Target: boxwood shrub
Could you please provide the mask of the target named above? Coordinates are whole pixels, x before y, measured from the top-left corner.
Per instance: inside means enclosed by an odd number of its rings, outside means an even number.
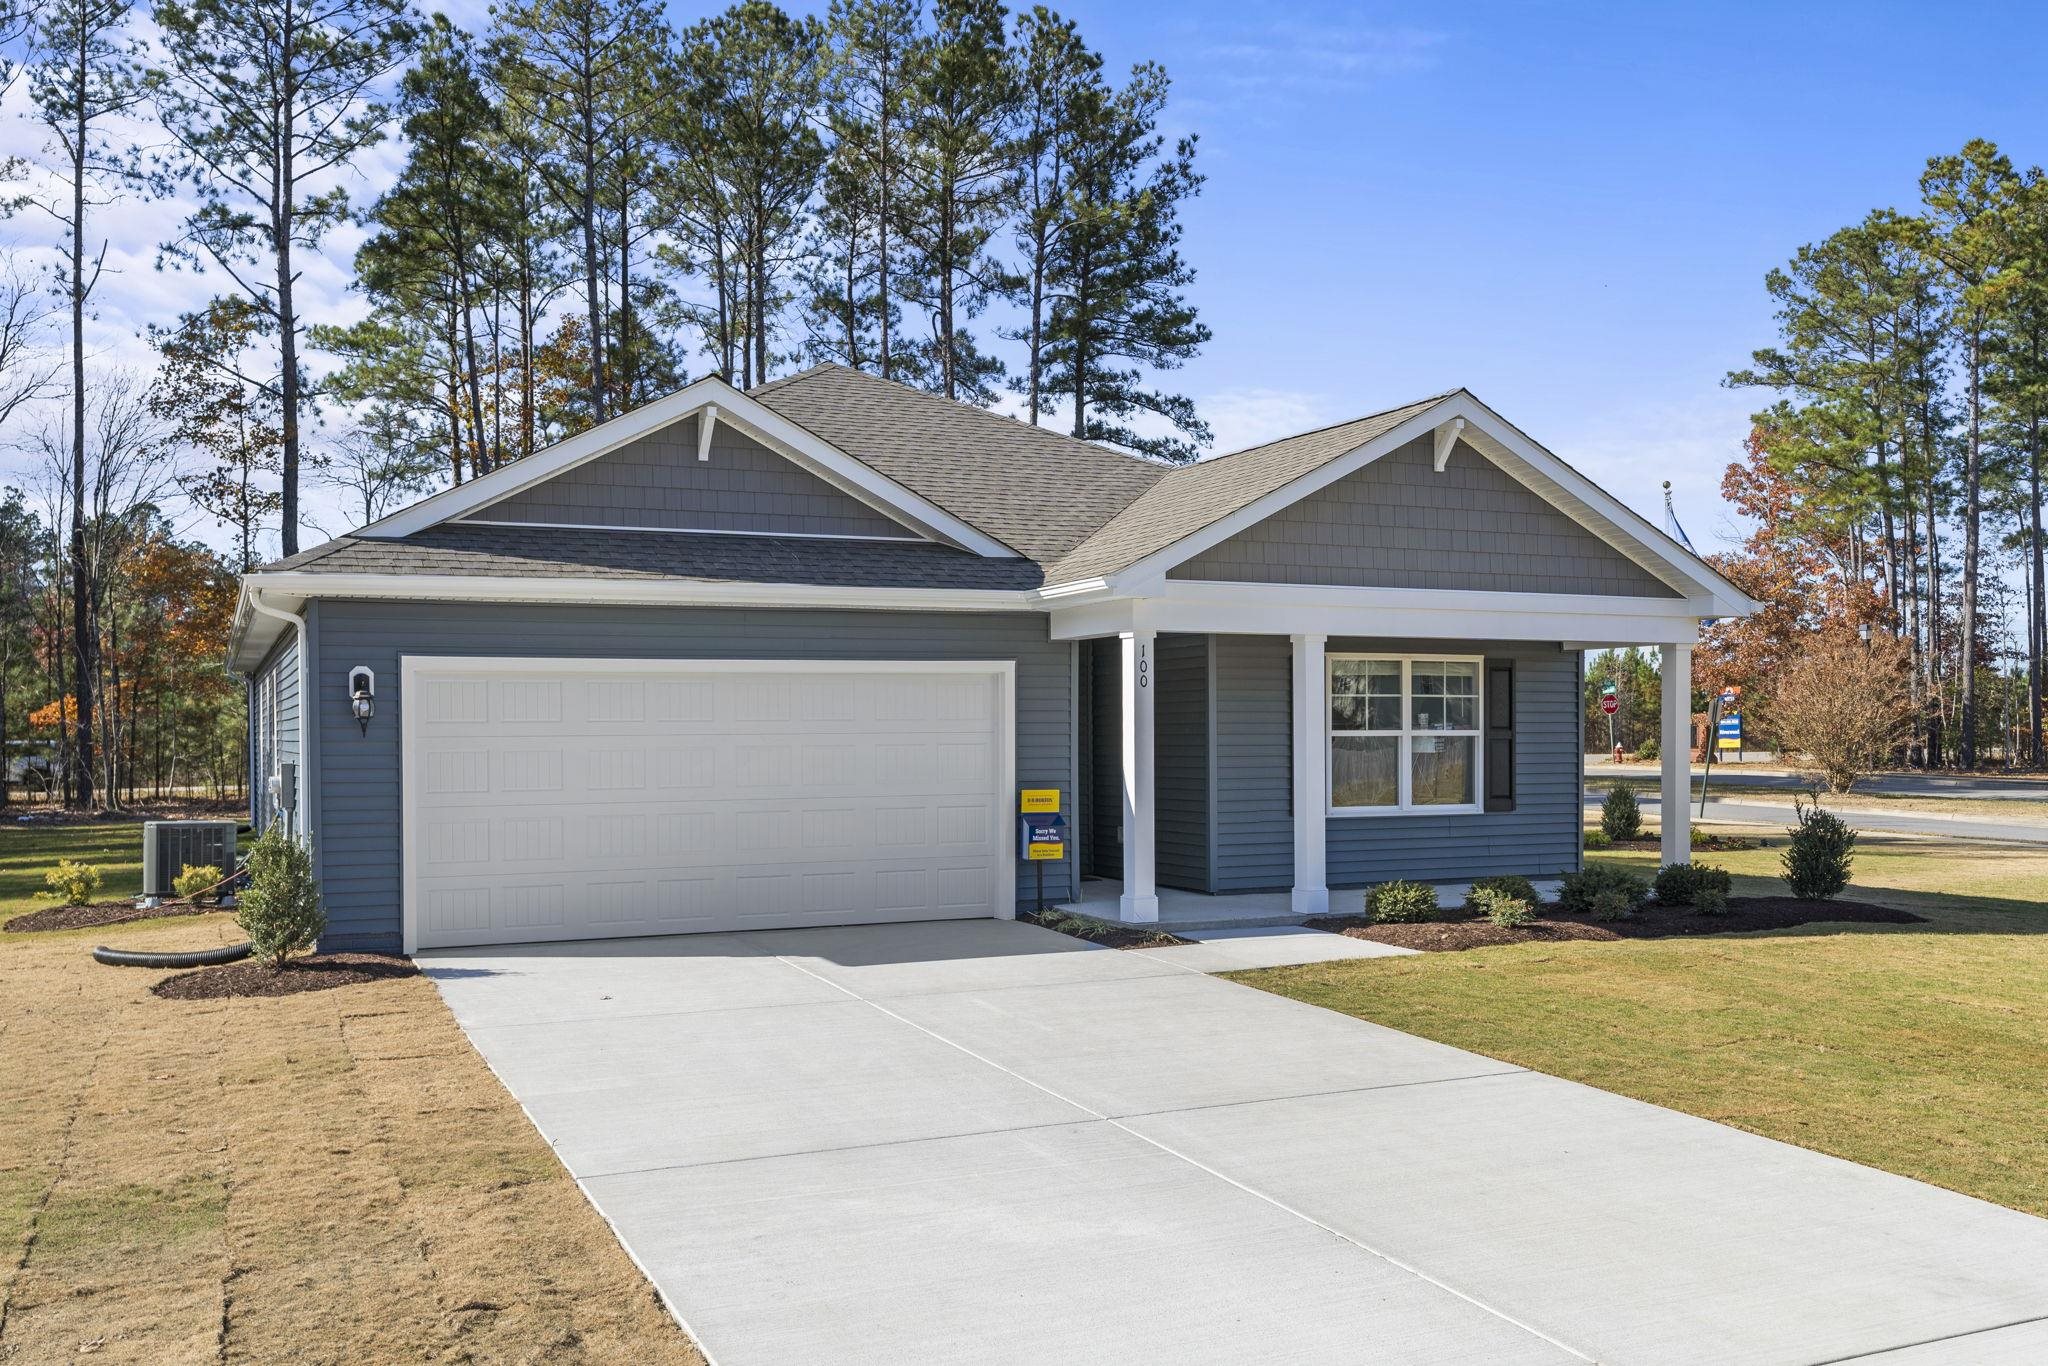
[[[1654,883],[1656,900],[1663,905],[1697,905],[1700,893],[1710,890],[1719,893],[1724,908],[1732,887],[1730,875],[1726,870],[1712,865],[1689,863],[1665,864],[1657,873]]]
[[[1638,874],[1613,864],[1597,863],[1589,865],[1579,872],[1568,875],[1562,880],[1559,898],[1559,908],[1572,913],[1585,914],[1594,912],[1596,899],[1610,891],[1618,896],[1630,912],[1648,895],[1649,884]]]
[[[1369,916],[1377,923],[1418,923],[1436,920],[1439,915],[1439,906],[1435,889],[1431,885],[1407,881],[1393,881],[1373,887],[1366,896],[1365,907]]]

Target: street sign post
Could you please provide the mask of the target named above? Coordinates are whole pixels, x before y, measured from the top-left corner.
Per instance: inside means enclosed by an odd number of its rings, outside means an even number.
[[[1600,705],[1601,711],[1609,718],[1610,732],[1610,750],[1619,758],[1619,747],[1616,732],[1615,716],[1619,709],[1619,703],[1615,684],[1610,681],[1603,684]]]

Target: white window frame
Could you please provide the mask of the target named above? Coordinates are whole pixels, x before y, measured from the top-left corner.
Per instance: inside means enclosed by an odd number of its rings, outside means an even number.
[[[1326,656],[1323,704],[1323,755],[1327,814],[1332,817],[1385,817],[1392,816],[1478,814],[1484,812],[1485,657],[1436,652],[1404,654],[1369,652],[1332,652]],[[1401,665],[1401,729],[1397,731],[1336,730],[1333,719],[1336,669],[1339,662],[1395,662]],[[1358,736],[1396,737],[1398,750],[1396,804],[1388,806],[1340,806],[1335,803],[1334,739]],[[1475,726],[1469,730],[1417,730],[1413,723],[1413,666],[1416,662],[1467,663],[1475,666]],[[1468,737],[1472,740],[1472,790],[1476,800],[1461,804],[1414,804],[1412,788],[1413,738],[1418,735],[1442,735]]]

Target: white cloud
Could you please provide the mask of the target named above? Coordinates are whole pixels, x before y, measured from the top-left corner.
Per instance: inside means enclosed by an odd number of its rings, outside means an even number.
[[[1737,547],[1749,530],[1721,496],[1720,485],[1726,466],[1741,459],[1751,411],[1758,405],[1754,395],[1714,388],[1681,402],[1657,404],[1610,402],[1591,415],[1580,431],[1556,431],[1546,443],[1569,463],[1657,525],[1663,526],[1662,481],[1670,480],[1677,515],[1694,546],[1704,554]]]
[[[1272,388],[1254,387],[1220,391],[1197,399],[1198,409],[1210,424],[1214,437],[1212,454],[1224,454],[1321,427],[1357,414],[1336,412],[1330,399],[1322,395]]]

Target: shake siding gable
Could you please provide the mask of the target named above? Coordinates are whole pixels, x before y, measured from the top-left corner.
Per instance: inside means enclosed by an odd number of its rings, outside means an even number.
[[[1013,660],[1016,665],[1016,781],[1022,786],[1065,787],[1071,780],[1074,695],[1071,646],[1050,641],[1044,616],[1019,613],[983,614],[411,603],[327,600],[313,625],[321,657],[342,663],[321,673],[317,699],[321,836],[317,850],[329,925],[323,947],[397,949],[400,936],[401,725],[403,714],[400,661],[405,655],[668,659],[822,659]],[[359,663],[377,670],[378,710],[365,735],[348,714],[343,670]],[[1066,898],[1076,893],[1071,859],[1047,868],[1048,895]],[[1020,906],[1033,891],[1033,879],[1018,878]]]
[[[1444,472],[1434,471],[1432,439],[1414,440],[1170,570],[1169,577],[1189,580],[1425,589],[1457,589],[1675,598],[1675,591],[1464,443],[1455,448]]]
[[[918,538],[917,533],[727,425],[714,425],[709,461],[697,460],[698,418],[693,417],[639,439],[459,519],[474,522],[740,532],[762,534]]]

